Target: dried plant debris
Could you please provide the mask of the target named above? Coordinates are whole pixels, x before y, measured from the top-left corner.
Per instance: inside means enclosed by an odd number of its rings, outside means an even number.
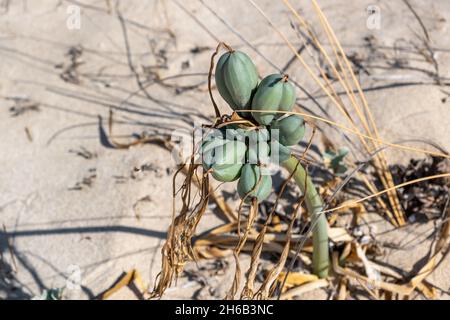
[[[398,192],[401,203],[409,220],[412,222],[416,221],[423,222],[440,217],[443,211],[449,195],[449,183],[448,179],[442,178],[421,182],[400,188]],[[407,166],[399,165],[394,165],[390,167],[393,174],[395,183],[397,184],[422,177],[434,175],[450,171],[450,164],[448,160],[435,157],[427,157],[423,159],[411,159]]]
[[[145,163],[141,165],[141,166],[133,168],[133,169],[130,175],[132,179],[135,179],[140,180],[144,177],[149,173],[153,173],[154,174],[156,178],[160,178],[166,175],[167,174],[167,170],[165,170],[159,166],[158,166],[153,163]]]
[[[81,181],[76,182],[76,184],[72,187],[71,187],[67,190],[74,191],[80,191],[85,189],[86,188],[91,188],[94,182],[97,177],[96,168],[90,168],[88,171],[87,175],[84,176]]]
[[[33,136],[29,127],[25,127],[24,130],[27,138],[29,142],[33,142]]]
[[[212,49],[212,47],[206,46],[196,46],[190,49],[190,53],[195,54],[199,54],[205,51],[208,51]]]
[[[153,201],[149,194],[139,199],[135,202],[133,206],[133,210],[137,219],[140,220],[141,216],[142,206],[144,206],[145,203],[150,203]]]
[[[97,154],[86,149],[86,148],[82,146],[81,145],[79,149],[70,149],[69,152],[70,153],[74,154],[83,158],[87,160],[93,159],[97,157]]]
[[[40,112],[40,107],[39,109],[40,104],[31,100],[27,98],[19,97],[7,97],[6,100],[12,100],[15,104],[9,108],[10,115],[13,117],[17,117],[25,114],[31,112]]]
[[[78,70],[79,66],[84,63],[81,59],[83,52],[83,48],[80,46],[74,46],[70,47],[66,55],[70,60],[68,64],[62,63],[54,66],[58,69],[63,69],[59,77],[66,82],[79,85],[81,82],[80,75]]]
[[[146,299],[147,286],[145,284],[138,270],[133,269],[129,271],[122,273],[111,287],[97,296],[95,299],[98,300],[107,300],[117,292],[127,286],[135,295],[137,299],[141,300]]]

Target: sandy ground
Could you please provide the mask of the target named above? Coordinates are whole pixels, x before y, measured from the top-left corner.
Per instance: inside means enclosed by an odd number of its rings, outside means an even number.
[[[46,289],[65,286],[68,279],[81,279],[82,289],[66,290],[67,298],[93,298],[110,286],[122,272],[137,268],[147,284],[152,284],[160,268],[160,247],[165,238],[172,211],[171,178],[175,165],[169,153],[158,146],[147,144],[120,150],[114,148],[105,137],[109,111],[114,110],[116,139],[125,143],[133,135],[157,131],[165,133],[192,127],[192,123],[206,123],[213,113],[207,93],[206,82],[210,56],[218,41],[224,41],[251,54],[262,75],[276,70],[234,34],[234,29],[276,65],[313,93],[335,120],[341,121],[337,111],[317,89],[297,61],[287,64],[294,55],[248,2],[239,0],[202,2],[195,0],[127,0],[109,8],[106,1],[12,1],[0,1],[0,222],[5,226],[0,229],[0,298],[32,298]],[[448,86],[450,79],[450,1],[411,1],[427,28],[443,85],[436,85],[436,67],[420,54],[422,30],[418,22],[402,1],[343,1],[323,0],[319,2],[347,52],[363,59],[369,72],[361,72],[360,78],[383,137],[390,141],[405,139],[428,139],[450,150],[450,90]],[[225,291],[224,281],[212,280],[211,287],[219,288],[214,292],[197,292],[200,280],[183,277],[174,288],[167,291],[167,298],[201,298],[222,298]],[[293,18],[281,1],[262,0],[257,2],[297,46],[302,43],[289,25]],[[390,262],[409,272],[426,253],[429,241],[412,248],[387,253]],[[407,243],[429,231],[430,225],[412,226],[403,230],[389,233],[379,241]],[[440,289],[439,296],[447,299],[450,288],[449,258],[429,279]],[[381,10],[381,28],[372,30],[366,26],[368,5],[377,5]],[[67,23],[69,6],[81,7],[81,25],[79,29],[69,29]],[[415,154],[388,150],[390,161],[404,162]],[[301,93],[298,101],[318,115],[322,112]],[[211,227],[220,221],[210,212],[199,229]],[[117,298],[133,298],[130,291],[118,293]],[[140,91],[136,74],[146,87],[146,93]],[[156,73],[164,80],[159,83],[152,81]],[[297,1],[291,1],[305,12],[311,12],[309,7],[301,8]],[[320,291],[312,298],[327,298]],[[337,135],[334,130],[325,129],[331,135]],[[213,12],[223,18],[227,24],[218,19]],[[320,26],[313,26],[321,36]],[[419,147],[432,148],[418,142]],[[195,273],[195,265],[188,269]],[[220,279],[232,276],[224,274]]]

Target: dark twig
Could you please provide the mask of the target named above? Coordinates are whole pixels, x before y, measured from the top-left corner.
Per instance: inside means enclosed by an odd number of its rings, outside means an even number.
[[[408,0],[402,0],[415,17],[420,25],[426,38],[428,42],[430,42],[430,38],[426,27],[425,26],[422,20],[416,11],[409,2]]]

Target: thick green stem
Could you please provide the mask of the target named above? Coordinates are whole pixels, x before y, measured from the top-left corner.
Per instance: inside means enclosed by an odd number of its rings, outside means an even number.
[[[296,158],[291,156],[288,160],[284,161],[282,164],[291,174],[294,172],[293,177],[300,189],[305,195],[305,203],[310,214],[313,227],[313,270],[316,275],[321,278],[327,277],[329,265],[328,230],[328,224],[325,215],[320,213],[323,208],[323,203],[312,181],[303,167]]]

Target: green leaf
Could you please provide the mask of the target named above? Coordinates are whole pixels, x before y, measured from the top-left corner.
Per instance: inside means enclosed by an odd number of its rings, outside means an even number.
[[[62,296],[63,294],[64,288],[51,288],[47,290],[43,290],[42,294],[39,296],[34,297],[33,300],[62,300]]]
[[[348,169],[345,165],[344,163],[344,159],[350,151],[346,148],[340,148],[337,153],[331,150],[326,150],[324,154],[325,163],[326,163],[328,167],[332,170],[334,174],[339,175],[341,175],[345,173]]]

